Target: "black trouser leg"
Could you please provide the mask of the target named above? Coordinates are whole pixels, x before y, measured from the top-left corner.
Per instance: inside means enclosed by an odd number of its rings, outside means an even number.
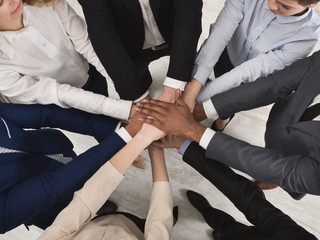
[[[273,239],[316,239],[316,238],[294,222],[291,218],[275,207],[265,199],[264,193],[254,183],[232,171],[229,167],[217,161],[205,157],[205,150],[193,141],[187,149],[183,157],[183,160],[196,169],[201,174],[216,186],[246,217],[250,222],[260,229],[261,232]]]
[[[107,98],[108,96],[108,89],[107,85],[106,78],[100,74],[93,65],[89,64],[89,72],[88,70],[89,77],[86,83],[82,88],[83,89],[89,91],[106,96]]]
[[[226,213],[218,209],[216,209],[212,207],[207,207],[201,213],[208,225],[215,230],[222,234],[226,231],[233,229],[244,227],[248,227],[247,226],[243,224],[236,221],[233,217]]]
[[[227,50],[227,48],[226,47],[220,56],[220,57],[218,61],[214,67],[213,71],[214,71],[215,78],[217,78],[226,73],[232,70],[234,67],[230,60]]]
[[[101,75],[101,73],[97,71],[95,67],[93,65],[89,64],[89,72],[88,70],[89,77],[86,83],[82,88],[83,89],[87,91],[90,91],[94,93],[103,95],[107,97],[109,96],[108,93],[108,88],[107,84],[106,79],[105,77]],[[100,143],[105,139],[96,137],[94,137]]]
[[[157,50],[155,51],[151,49],[142,50],[139,54],[133,61],[134,64],[140,81],[137,87],[142,88],[138,91],[143,93],[147,91],[152,83],[152,77],[151,75],[148,67],[150,63],[164,56],[166,56],[170,55],[170,48],[168,47],[166,48],[161,50]]]
[[[220,57],[213,70],[215,75],[215,78],[217,78],[226,73],[232,70],[234,67],[230,60],[227,50],[227,48],[225,48]],[[224,120],[230,117],[231,116],[222,116],[219,118]]]

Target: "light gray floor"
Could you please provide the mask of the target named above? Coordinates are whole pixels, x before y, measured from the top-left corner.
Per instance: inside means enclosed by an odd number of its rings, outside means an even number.
[[[211,234],[212,230],[203,220],[199,213],[191,206],[185,196],[185,189],[191,189],[197,191],[206,196],[212,205],[227,212],[233,216],[239,221],[244,223],[248,223],[240,212],[211,184],[193,169],[183,162],[175,150],[167,150],[166,153],[167,164],[173,191],[174,204],[179,206],[179,220],[174,228],[173,235],[173,239],[181,240],[190,239],[212,239]],[[146,217],[150,197],[151,181],[150,161],[145,151],[141,154],[145,158],[146,166],[146,170],[142,170],[132,167],[128,171],[125,179],[111,196],[111,200],[115,201],[119,206],[121,211],[127,211],[142,217]],[[319,197],[308,195],[300,201],[292,200],[289,195],[279,188],[265,192],[268,200],[285,212],[299,224],[315,235],[320,239],[320,204]],[[225,133],[258,146],[264,146],[263,134],[270,106],[239,113],[226,129]],[[200,40],[200,44],[208,34],[209,24],[214,21],[223,5],[225,0],[204,0],[203,17],[203,33]],[[153,63],[150,66],[154,80],[151,91],[154,96],[157,96],[161,90],[161,86],[167,70],[167,66],[168,58],[163,58]],[[29,232],[22,226],[21,226],[3,235],[0,235],[1,240],[21,239],[26,240],[32,240],[37,238],[42,231],[34,227]],[[80,153],[92,146],[96,144],[93,138],[75,134],[67,133],[74,143],[76,152]],[[80,12],[79,6],[75,0],[68,1]],[[204,123],[208,126],[211,122]]]

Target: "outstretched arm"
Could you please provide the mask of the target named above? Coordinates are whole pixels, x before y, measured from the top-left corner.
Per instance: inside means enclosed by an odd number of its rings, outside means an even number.
[[[9,124],[11,123],[22,128],[28,128],[39,129],[43,127],[60,128],[68,131],[104,138],[113,132],[119,122],[118,120],[102,115],[97,115],[74,109],[66,109],[53,105],[48,105],[32,104],[28,105],[24,104],[14,104],[0,103],[0,117]]]
[[[266,182],[276,184],[287,190],[300,193],[320,194],[319,189],[320,182],[318,177],[320,169],[319,163],[312,156],[304,155],[287,155],[275,150],[258,147],[226,135],[221,133],[216,133],[212,130],[206,128],[194,120],[188,108],[179,97],[176,104],[170,104],[152,100],[148,103],[142,104],[142,113],[152,116],[144,121],[171,134],[185,136],[199,143],[206,150],[206,157],[215,159],[232,167],[248,174],[256,179]]]
[[[72,201],[57,217],[55,221],[44,233],[39,239],[58,239],[67,236],[76,231],[78,231],[82,224],[90,220],[109,197],[110,195],[119,184],[123,178],[123,176],[132,163],[141,151],[153,141],[163,136],[163,132],[159,131],[155,134],[150,131],[154,128],[146,124],[145,123],[140,131],[128,144],[117,153],[92,176],[86,183],[82,189],[76,192]],[[96,196],[93,199],[92,196]]]
[[[163,240],[170,239],[172,231],[173,223],[172,209],[173,205],[172,198],[172,194],[168,176],[164,157],[164,153],[163,149],[153,146],[149,146],[149,153],[151,161],[152,166],[153,182],[150,205],[146,223],[145,232],[145,239],[156,239]]]

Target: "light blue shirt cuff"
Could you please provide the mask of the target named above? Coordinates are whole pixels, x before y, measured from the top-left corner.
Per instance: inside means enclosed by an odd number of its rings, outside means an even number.
[[[211,119],[215,119],[214,120],[218,118],[219,116],[211,100],[208,100],[202,103],[203,105],[204,111],[207,117],[207,118]]]
[[[178,149],[179,154],[184,155],[184,154],[186,150],[192,142],[192,140],[190,139],[186,139],[179,149],[179,151]]]
[[[200,140],[199,145],[206,150],[209,144],[215,133],[215,131],[209,128],[207,128],[202,136]]]
[[[116,132],[126,143],[130,142],[132,138],[131,136],[124,127],[121,127],[121,128],[116,131]]]
[[[164,85],[175,89],[179,89],[183,92],[186,85],[188,83],[180,80],[178,80],[168,77],[167,76],[163,84]]]
[[[194,78],[199,81],[202,85],[206,85],[204,84],[206,83],[208,78],[211,74],[212,73],[212,69],[208,70],[207,68],[202,67],[198,65],[195,65],[193,71],[193,78]]]

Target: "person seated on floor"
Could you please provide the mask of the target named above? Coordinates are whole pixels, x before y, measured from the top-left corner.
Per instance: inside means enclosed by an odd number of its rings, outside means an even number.
[[[139,153],[153,141],[164,136],[163,132],[158,130],[151,126],[144,124],[140,132],[124,147],[96,172],[86,183],[83,188],[75,193],[72,201],[57,217],[51,226],[46,229],[44,233],[40,236],[39,240],[68,239],[104,239],[107,237],[114,239],[152,239],[167,240],[171,238],[173,222],[172,205],[172,194],[164,158],[164,153],[162,149],[155,147],[149,147],[151,159],[153,178],[153,184],[149,212],[146,221],[130,214],[121,212],[102,215],[92,219],[98,210],[123,179],[125,173]]]
[[[169,102],[174,100],[174,93],[176,88],[183,90],[187,82],[191,81],[191,73],[196,53],[198,40],[201,34],[202,0],[136,0],[132,1],[124,0],[78,0],[82,7],[88,27],[88,32],[94,48],[99,58],[115,84],[115,88],[121,99],[140,101],[149,94],[149,88],[152,82],[152,77],[148,68],[150,63],[164,56],[169,56],[169,63],[168,70],[160,100]]]
[[[0,233],[4,233],[22,224],[29,225],[33,224],[43,229],[49,226],[58,214],[72,199],[74,191],[80,189],[83,185],[96,171],[134,136],[141,127],[141,121],[134,119],[124,128],[116,130],[120,121],[101,115],[96,115],[73,109],[64,109],[54,105],[40,105],[36,104],[28,105],[0,103],[0,213]],[[49,128],[59,128],[69,131],[89,135],[103,140],[100,144],[95,146],[78,156],[73,151],[73,145],[61,131]]]
[[[65,108],[73,107],[88,112],[106,115],[125,120],[134,115],[131,111],[132,101],[128,101],[109,98],[106,79],[110,79],[92,47],[87,31],[86,23],[69,5],[65,0],[19,0],[12,2],[5,1],[1,6],[0,27],[0,92],[7,97],[12,97],[21,102],[45,104],[55,104]]]
[[[205,103],[197,105],[194,112],[195,120],[187,105],[177,95],[177,104],[170,104],[155,100],[152,100],[139,104],[139,111],[152,117],[144,121],[170,134],[186,136],[200,144],[206,151],[206,157],[214,159],[248,174],[255,179],[271,184],[279,185],[296,199],[300,198],[306,193],[320,195],[320,183],[319,179],[320,171],[320,96],[319,66],[320,62],[320,51],[309,57],[298,61],[290,66],[253,82],[247,83],[214,96]],[[227,135],[205,127],[197,122],[208,117],[215,119],[222,116],[267,105],[274,103],[267,122],[265,136],[265,148],[256,146]],[[211,111],[203,107],[206,103],[210,107]]]
[[[184,143],[185,137],[176,137],[173,142],[157,142],[153,145],[164,148],[175,148],[179,149],[179,153],[183,155],[183,161],[192,167],[208,180],[230,200],[245,216],[254,226],[248,226],[238,222],[231,216],[221,210],[213,208],[205,198],[196,192],[189,190],[186,193],[187,197],[190,202],[202,215],[209,226],[215,230],[212,233],[214,240],[248,240],[250,239],[255,240],[260,239],[267,240],[271,239],[282,240],[316,240],[316,237],[295,223],[291,218],[271,204],[265,197],[264,193],[254,183],[242,176],[236,173],[228,166],[213,159],[205,157],[206,151],[195,142]]]
[[[215,23],[211,25],[209,36],[202,45],[195,62],[193,73],[193,79],[187,84],[184,99],[192,111],[197,97],[199,104],[205,101],[217,94],[240,85],[240,84],[254,81],[260,77],[268,75],[276,70],[280,70],[296,61],[305,57],[312,51],[320,36],[320,20],[314,8],[320,2],[317,0],[226,0],[225,5],[219,15]],[[220,115],[220,118],[215,121],[211,128],[221,132],[234,115],[232,112],[227,115]],[[215,79],[205,84],[209,76],[214,69]]]

